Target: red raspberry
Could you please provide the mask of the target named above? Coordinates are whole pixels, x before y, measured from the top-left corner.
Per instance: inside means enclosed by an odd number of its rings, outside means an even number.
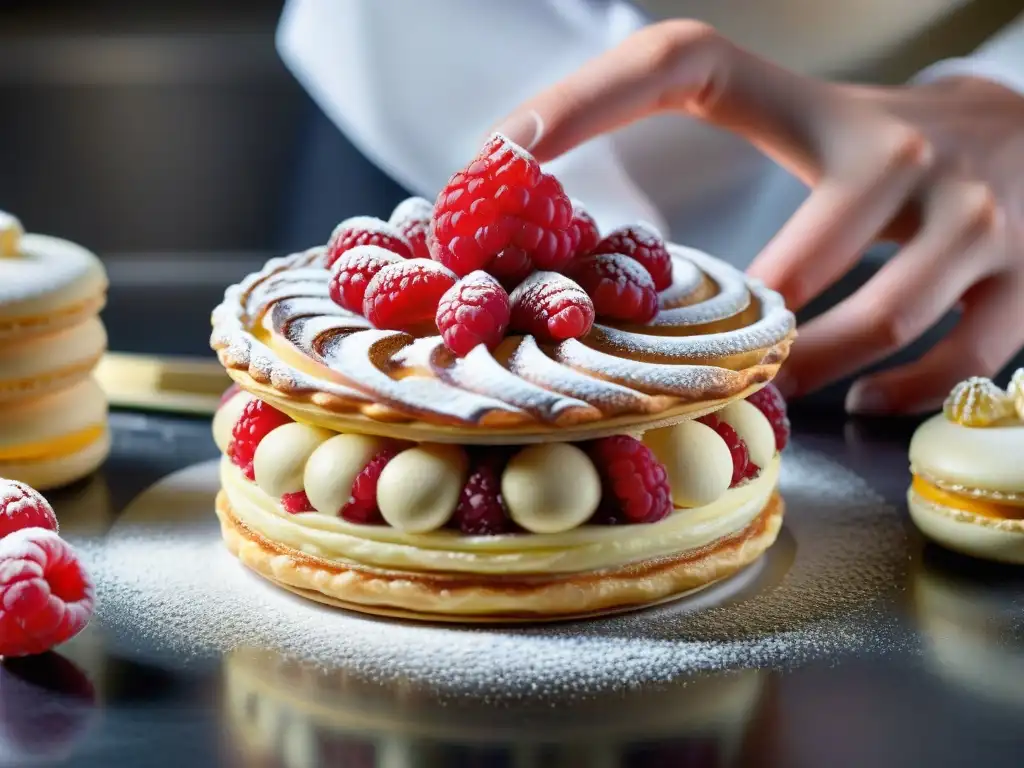
[[[363,301],[363,314],[377,329],[408,330],[434,320],[440,299],[456,282],[457,276],[439,263],[423,259],[411,259],[384,266],[372,279],[366,289]]]
[[[718,418],[717,414],[710,414],[699,419],[700,422],[712,428],[725,442],[730,452],[733,462],[733,474],[729,487],[734,487],[743,481],[755,477],[761,469],[750,460],[749,453],[746,445],[731,426]]]
[[[329,283],[329,295],[334,302],[343,308],[358,314],[362,314],[364,294],[370,281],[385,265],[403,261],[398,255],[381,247],[372,245],[355,246],[337,259],[331,269],[331,277]]]
[[[534,265],[529,256],[520,248],[510,246],[497,254],[487,267],[487,271],[499,280],[506,290],[511,291],[530,275],[534,270]]]
[[[772,426],[776,440],[776,449],[781,452],[788,444],[791,428],[787,413],[787,404],[781,393],[774,384],[770,383],[746,399],[755,406],[768,418]]]
[[[572,200],[573,218],[570,226],[578,231],[576,257],[588,255],[594,251],[601,239],[599,228],[594,220],[579,201]]]
[[[72,548],[53,531],[40,528],[26,528],[15,532],[0,541],[0,656],[20,656],[40,654],[78,634],[87,624],[93,611],[95,595],[93,586]]]
[[[281,503],[284,510],[289,514],[297,514],[315,511],[304,490],[286,494],[281,497]]]
[[[638,261],[620,254],[596,254],[576,260],[570,265],[569,276],[583,288],[592,299],[596,314],[601,317],[637,323],[647,323],[656,315],[658,308],[658,295],[650,275]]]
[[[433,205],[422,197],[411,197],[396,206],[388,222],[408,241],[413,258],[430,258],[430,254],[426,239],[431,219],[433,215]]]
[[[643,225],[634,226],[617,229],[600,241],[592,253],[619,253],[635,259],[651,274],[656,290],[661,291],[669,287],[672,281],[672,267],[671,258],[664,241],[657,232]]]
[[[538,163],[530,154],[501,135],[495,135],[485,145],[475,160],[465,169],[453,175],[437,198],[432,224],[431,253],[434,258],[461,276],[486,267],[496,254],[511,245],[523,249],[540,269],[560,269],[572,257],[576,247],[576,231],[570,228],[573,208],[557,179],[542,172]]]
[[[229,444],[227,454],[232,463],[239,467],[250,480],[255,480],[253,465],[256,448],[265,436],[278,427],[293,421],[290,417],[262,401],[255,398],[247,403],[232,432],[232,440]]]
[[[373,525],[386,524],[377,506],[377,487],[380,476],[387,463],[398,454],[399,450],[390,448],[381,451],[372,458],[360,472],[353,482],[350,499],[339,512],[340,517],[351,523]]]
[[[344,220],[335,228],[328,242],[324,258],[326,267],[330,268],[342,254],[360,245],[374,245],[392,252],[401,258],[412,258],[411,245],[399,231],[389,223],[373,217],[359,216]]]
[[[649,448],[637,439],[624,435],[616,435],[587,443],[586,448],[602,479],[603,491],[601,511],[611,524],[619,516],[632,523],[652,523],[664,519],[672,512],[673,507],[666,469]],[[612,514],[617,509],[618,514]]]
[[[509,322],[510,306],[508,295],[496,279],[487,273],[479,270],[462,278],[441,297],[436,314],[436,324],[447,347],[456,355],[464,356],[482,342],[491,350],[503,340]]]
[[[466,535],[498,535],[515,531],[515,526],[508,514],[500,493],[500,479],[503,463],[496,454],[486,453],[483,457],[476,459],[462,492],[451,523]]]
[[[26,484],[18,481],[0,478],[0,540],[20,529],[37,527],[58,532],[58,522],[51,506],[41,494]]]
[[[515,289],[510,297],[511,307],[510,326],[516,330],[533,335],[542,341],[560,341],[571,338],[580,338],[588,333],[594,320],[594,306],[591,299],[581,287],[571,280],[559,274],[550,272],[536,272]]]

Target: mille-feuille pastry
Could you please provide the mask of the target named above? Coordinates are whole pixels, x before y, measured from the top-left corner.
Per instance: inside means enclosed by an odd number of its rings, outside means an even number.
[[[22,481],[43,490],[67,484],[93,472],[109,454],[110,440],[107,428],[107,401],[91,374],[106,349],[107,337],[98,315],[105,302],[107,279],[99,258],[78,245],[53,237],[25,233],[16,218],[0,212],[0,475]]]
[[[1009,563],[1024,563],[1024,453],[1024,368],[1014,374],[1008,389],[1003,390],[988,379],[975,377],[958,384],[946,400],[943,411],[922,424],[911,439],[910,460],[913,480],[907,496],[911,517],[924,535],[947,548],[980,558]]]
[[[787,355],[795,323],[780,296],[716,259],[664,241],[642,225],[600,235],[594,222],[524,150],[496,136],[467,169],[454,175],[433,206],[416,198],[400,205],[389,222],[362,217],[341,222],[325,247],[274,260],[229,290],[213,315],[212,346],[241,391],[229,397],[215,420],[216,440],[224,455],[217,508],[227,545],[246,565],[279,585],[319,601],[364,611],[439,620],[552,619],[629,608],[663,601],[718,581],[754,561],[776,538],[784,508],[775,488],[788,427],[783,400],[768,384]]]

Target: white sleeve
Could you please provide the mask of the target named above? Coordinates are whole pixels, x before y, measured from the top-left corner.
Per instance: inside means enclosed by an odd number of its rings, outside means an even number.
[[[284,62],[328,117],[365,156],[410,191],[432,199],[454,171],[468,162],[483,143],[489,129],[517,105],[622,40],[648,21],[626,0],[524,0],[500,4],[475,0],[288,0],[278,30],[277,45]],[[660,215],[622,169],[614,151],[593,142],[551,164],[570,194],[584,199],[595,217],[604,227],[642,218],[662,225]]]
[[[914,78],[914,82],[923,83],[956,76],[968,76],[982,78],[995,82],[1024,95],[1024,14],[1022,14],[970,56],[941,61],[925,69]]]

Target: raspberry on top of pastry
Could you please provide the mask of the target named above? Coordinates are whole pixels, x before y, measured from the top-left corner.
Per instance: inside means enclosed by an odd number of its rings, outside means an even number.
[[[980,558],[1011,563],[1024,563],[1024,444],[1024,368],[1014,373],[1008,388],[1004,390],[988,379],[977,377],[958,383],[945,402],[943,411],[919,426],[911,441],[910,458],[913,481],[908,493],[908,504],[913,521],[927,537],[948,548]]]
[[[454,175],[433,204],[415,197],[400,204],[388,221],[360,216],[340,223],[325,246],[276,260],[229,289],[213,315],[212,347],[239,388],[226,397],[213,428],[224,457],[218,510],[226,542],[244,563],[273,581],[316,600],[365,611],[444,620],[535,619],[568,617],[659,602],[722,579],[753,561],[773,542],[781,524],[782,503],[776,492],[780,452],[789,437],[785,402],[769,383],[788,354],[796,323],[778,295],[714,258],[670,243],[644,224],[601,234],[590,215],[523,149],[495,135],[471,164]]]

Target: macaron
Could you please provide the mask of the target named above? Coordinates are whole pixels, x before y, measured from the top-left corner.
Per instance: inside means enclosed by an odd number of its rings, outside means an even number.
[[[908,492],[908,506],[913,521],[925,536],[946,548],[979,558],[1006,563],[1024,564],[1024,398],[1024,371],[1018,371],[1007,391],[986,379],[976,378],[960,383],[951,393],[941,413],[924,422],[916,431],[910,444],[910,461],[913,480]]]
[[[107,278],[99,258],[79,245],[53,237],[25,233],[18,219],[0,211],[0,475],[44,489],[64,485],[90,473],[106,458],[111,443],[107,429],[107,402],[104,392],[90,376],[107,348],[107,335],[98,314],[106,301]]]

